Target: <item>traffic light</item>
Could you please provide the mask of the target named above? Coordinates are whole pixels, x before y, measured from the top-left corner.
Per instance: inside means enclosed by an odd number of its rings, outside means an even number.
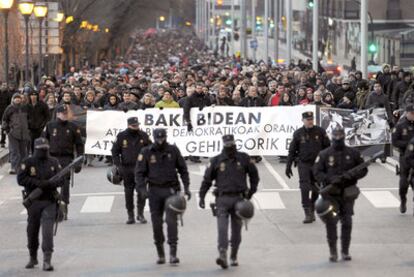
[[[312,0],[308,0],[308,6],[309,8],[313,8],[314,6],[314,1]]]
[[[368,47],[368,49],[369,53],[374,54],[377,52],[377,45],[374,43],[370,43]]]

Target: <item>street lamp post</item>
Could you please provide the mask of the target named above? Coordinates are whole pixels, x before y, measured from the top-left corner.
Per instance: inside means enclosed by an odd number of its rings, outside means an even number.
[[[5,47],[5,51],[4,55],[5,59],[5,81],[8,86],[9,81],[9,77],[8,73],[9,69],[9,61],[8,42],[8,15],[10,10],[13,5],[14,0],[0,0],[0,10],[3,12],[4,16],[4,37],[5,43],[4,41]]]
[[[32,13],[34,8],[34,4],[32,1],[28,0],[26,1],[21,1],[18,6],[20,12],[23,16],[25,20],[25,52],[26,50],[25,57],[25,81],[29,81],[29,25],[28,27],[30,17]]]
[[[34,12],[35,16],[38,20],[39,26],[39,52],[38,75],[38,82],[40,85],[42,74],[42,62],[43,58],[42,51],[42,23],[48,12],[48,6],[44,4],[36,4],[34,7]]]

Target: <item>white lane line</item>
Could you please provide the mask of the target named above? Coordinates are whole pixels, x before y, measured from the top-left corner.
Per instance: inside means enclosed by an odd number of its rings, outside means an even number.
[[[387,191],[362,191],[363,195],[369,200],[374,207],[379,208],[394,208],[399,207],[399,201],[391,192]]]
[[[27,215],[27,209],[25,209],[21,211],[20,214],[21,215]]]
[[[395,167],[395,166],[399,164],[400,163],[396,160],[390,157],[389,156],[386,160],[386,162],[390,164]]]
[[[0,175],[0,182],[4,177],[4,175]]]
[[[278,192],[259,192],[254,195],[253,199],[254,206],[255,204],[256,209],[261,210],[267,210],[284,209],[286,208]]]
[[[206,167],[205,165],[199,165],[199,171],[193,170],[189,170],[190,174],[196,175],[199,176],[204,176],[204,174]]]
[[[284,189],[289,189],[289,187],[285,181],[276,171],[268,161],[263,157],[262,161],[267,169],[276,180],[282,187]]]
[[[83,206],[81,210],[81,213],[108,213],[111,211],[115,196],[89,196],[85,201]]]

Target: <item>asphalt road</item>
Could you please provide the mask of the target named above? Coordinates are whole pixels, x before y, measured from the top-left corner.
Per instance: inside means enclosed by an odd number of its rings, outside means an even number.
[[[301,208],[296,171],[293,179],[289,180],[283,174],[285,165],[278,162],[277,158],[269,157],[258,165],[261,177],[260,192],[255,196],[256,214],[244,234],[239,256],[240,267],[224,271],[215,266],[216,250],[216,224],[210,210],[198,210],[196,193],[200,185],[206,159],[201,165],[189,163],[191,187],[194,193],[184,218],[184,227],[180,227],[179,254],[182,263],[177,267],[155,265],[156,254],[152,239],[151,225],[125,225],[126,216],[122,187],[111,185],[105,178],[106,167],[101,163],[96,162],[93,167],[84,168],[75,178],[75,186],[72,192],[69,220],[60,225],[56,239],[53,259],[55,273],[45,273],[39,268],[32,270],[23,269],[28,257],[25,232],[27,216],[21,204],[20,188],[16,183],[15,176],[7,175],[8,165],[0,169],[0,276],[89,276],[278,276],[412,276],[414,269],[413,205],[410,201],[407,215],[399,215],[397,181],[391,165],[375,163],[371,166],[367,177],[360,182],[362,193],[356,204],[351,252],[354,261],[348,262],[329,263],[324,225],[319,220],[309,225],[302,224],[303,212]],[[150,218],[147,210],[146,217]]]

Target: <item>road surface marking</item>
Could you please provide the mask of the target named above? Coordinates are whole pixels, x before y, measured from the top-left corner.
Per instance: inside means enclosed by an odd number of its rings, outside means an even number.
[[[379,208],[392,208],[399,207],[399,201],[391,192],[387,191],[362,191],[363,195],[369,200],[374,207]]]
[[[204,174],[206,167],[205,165],[199,165],[199,169],[198,171],[194,170],[189,170],[190,174],[196,175],[199,176],[204,176]]]
[[[111,211],[115,196],[91,196],[86,199],[80,213],[108,213]]]
[[[289,187],[283,178],[277,173],[269,162],[263,157],[262,161],[267,169],[271,174],[277,181],[282,187],[284,189],[289,189]]]
[[[253,202],[257,210],[267,210],[284,209],[286,208],[278,192],[257,192],[253,197]]]
[[[395,173],[395,165],[393,166],[388,163],[384,163],[380,162],[379,164],[383,167],[389,170],[394,173]]]
[[[21,215],[27,215],[27,209],[25,209],[21,211],[20,214]]]

